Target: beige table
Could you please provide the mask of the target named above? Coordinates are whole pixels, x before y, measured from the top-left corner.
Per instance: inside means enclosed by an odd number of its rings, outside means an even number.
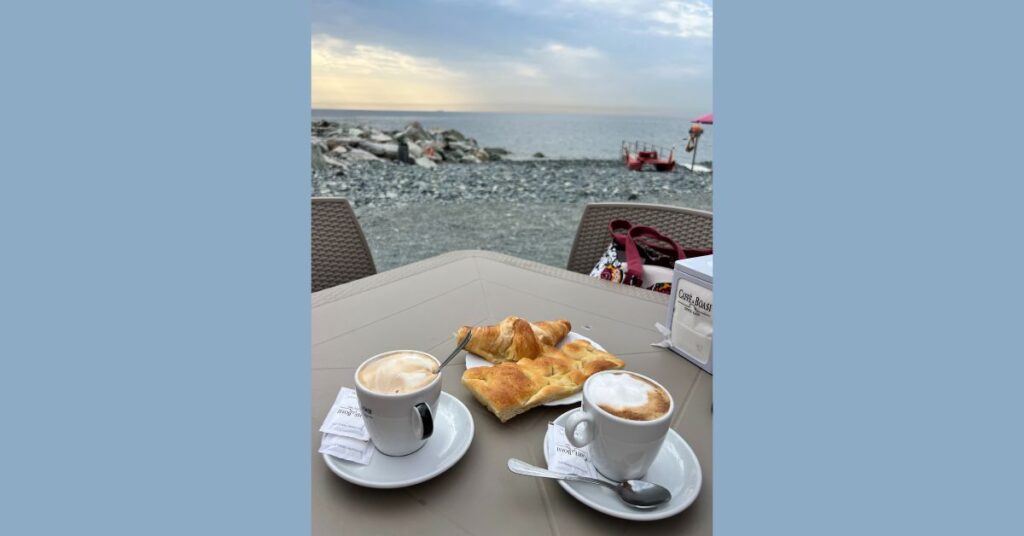
[[[611,283],[505,255],[479,251],[454,252],[312,294],[312,532],[316,535],[362,534],[491,535],[550,535],[637,534],[710,535],[712,531],[712,377],[672,352],[649,345],[660,338],[653,325],[664,320],[668,296]],[[589,336],[626,361],[626,368],[652,376],[668,388],[680,407],[672,426],[695,450],[703,470],[703,487],[694,505],[675,517],[648,523],[625,521],[594,511],[565,493],[556,482],[515,475],[506,470],[506,460],[514,456],[544,467],[542,444],[547,424],[571,407],[537,407],[503,425],[461,385],[460,379],[466,365],[461,355],[445,368],[442,388],[466,404],[476,424],[473,442],[463,459],[441,476],[409,488],[389,490],[363,488],[344,481],[332,473],[316,451],[320,443],[318,428],[341,386],[354,387],[354,370],[365,358],[391,349],[419,349],[444,358],[454,346],[453,332],[460,325],[495,323],[510,313],[530,319],[568,318],[577,332]]]

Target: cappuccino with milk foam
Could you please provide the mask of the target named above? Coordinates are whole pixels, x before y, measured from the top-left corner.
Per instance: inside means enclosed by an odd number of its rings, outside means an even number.
[[[660,418],[670,410],[671,403],[668,394],[660,387],[637,375],[626,372],[597,374],[586,383],[587,397],[594,405],[615,416],[625,419],[637,421],[648,421]]]
[[[382,356],[363,366],[358,375],[358,380],[367,390],[381,394],[401,394],[416,391],[431,383],[439,374],[438,363],[431,357],[425,354],[413,352],[395,352]]]

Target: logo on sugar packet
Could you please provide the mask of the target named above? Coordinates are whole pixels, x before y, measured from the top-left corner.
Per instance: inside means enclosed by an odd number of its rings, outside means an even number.
[[[579,448],[569,445],[563,426],[549,422],[547,434],[548,438],[546,442],[547,449],[548,469],[557,473],[572,474],[593,478],[598,478],[597,472],[590,461],[589,445]]]
[[[360,409],[355,391],[348,388],[341,388],[332,407],[320,429],[321,432],[334,435],[347,437],[364,441],[369,440],[369,434],[364,422],[363,413]]]

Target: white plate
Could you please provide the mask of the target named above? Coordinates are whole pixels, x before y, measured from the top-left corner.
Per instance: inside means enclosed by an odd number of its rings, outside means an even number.
[[[650,510],[639,510],[626,505],[613,490],[602,486],[578,482],[557,481],[559,485],[572,496],[584,504],[598,511],[619,518],[640,521],[651,521],[665,518],[678,514],[691,505],[699,493],[702,483],[702,474],[700,465],[695,454],[688,444],[673,430],[669,430],[666,440],[647,474],[643,479],[660,485],[668,489],[672,494],[672,498],[669,502]],[[575,408],[558,417],[554,422],[562,427],[570,414],[582,410]],[[546,464],[550,437],[546,433],[544,449]]]
[[[569,342],[580,340],[585,340],[589,342],[596,348],[601,351],[606,351],[603,347],[592,339],[575,332],[570,331],[556,347],[560,348]],[[466,365],[467,369],[487,366],[493,366],[493,364],[485,359],[469,352],[466,352]],[[570,396],[545,403],[544,406],[549,406],[570,405],[582,402],[582,393],[578,392]]]
[[[458,462],[468,449],[473,439],[474,425],[471,415],[463,403],[451,395],[442,391],[438,405],[438,414],[434,416],[434,431],[432,436],[421,449],[409,455],[398,457],[387,456],[378,451],[374,452],[368,465],[362,465],[325,454],[323,458],[332,472],[351,483],[372,488],[397,488],[409,486],[428,480],[444,472]]]

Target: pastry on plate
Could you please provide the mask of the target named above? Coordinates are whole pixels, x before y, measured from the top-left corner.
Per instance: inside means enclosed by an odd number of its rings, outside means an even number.
[[[516,316],[508,316],[495,326],[460,327],[456,335],[456,340],[461,340],[468,330],[472,330],[472,338],[466,346],[466,350],[493,363],[535,358],[541,356],[545,346],[556,346],[571,330],[570,321],[562,319],[532,323]]]
[[[538,357],[521,359],[515,362],[504,362],[494,366],[467,369],[462,376],[462,382],[471,393],[503,422],[536,406],[574,394],[580,391],[587,378],[600,371],[623,368],[624,362],[615,356],[597,349],[586,340],[578,340],[566,344],[560,349],[546,345]]]

